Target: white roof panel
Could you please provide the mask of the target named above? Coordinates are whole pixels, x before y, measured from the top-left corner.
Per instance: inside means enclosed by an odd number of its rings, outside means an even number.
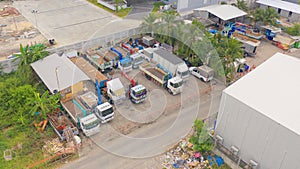
[[[107,82],[107,85],[111,87],[109,88],[114,91],[121,89],[125,88],[124,87],[119,78],[114,78],[116,79],[113,79]]]
[[[293,3],[285,1],[277,0],[259,0],[255,2],[257,3],[273,7],[282,9],[283,10],[290,11],[294,13],[300,14],[300,5]]]
[[[223,91],[225,93],[233,97],[247,105],[253,109],[278,123],[296,133],[300,136],[300,125],[299,121],[300,117],[300,106],[299,102],[300,92],[300,80],[299,76],[300,68],[300,60],[296,58],[280,53],[276,53],[276,54],[252,71],[230,86]]]
[[[56,90],[60,91],[69,87],[81,81],[85,80],[89,80],[88,76],[85,74],[74,64],[66,57],[61,57],[56,54],[53,54],[48,56],[41,60],[35,62],[31,64],[31,65],[34,70],[44,83],[50,91],[52,93]]]
[[[246,15],[247,15],[247,13],[241,10],[234,6],[230,5],[211,5],[206,7],[195,9],[196,10],[202,11],[206,11],[220,18],[225,21],[236,18]]]

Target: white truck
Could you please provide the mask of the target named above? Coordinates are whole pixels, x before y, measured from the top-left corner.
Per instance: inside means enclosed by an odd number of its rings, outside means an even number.
[[[65,109],[71,118],[78,127],[79,128],[81,129],[84,134],[84,135],[89,136],[93,135],[99,132],[100,130],[100,122],[96,115],[87,111],[81,103],[76,99],[72,99],[72,100],[62,103],[63,108]]]
[[[159,64],[157,65],[166,72],[170,74],[174,77],[174,76],[182,78],[184,80],[188,78],[189,76],[189,70],[185,62],[177,56],[164,49],[160,48],[158,49],[153,51],[153,58],[152,60]]]
[[[140,69],[148,80],[154,81],[154,82],[167,89],[167,90],[170,94],[174,95],[178,94],[182,92],[183,80],[179,77],[170,77],[170,75],[159,67],[152,66],[148,63],[146,63],[141,65],[140,64]]]
[[[134,69],[139,68],[139,64],[140,66],[143,62],[143,57],[141,53],[137,53],[133,54],[129,56],[132,62],[132,66]]]
[[[125,90],[125,89],[119,78],[117,78],[107,81],[106,86],[106,93],[105,91],[104,95],[109,102],[115,104],[117,104],[121,102],[121,101],[126,99]]]
[[[199,67],[190,67],[189,69],[190,73],[201,80],[205,82],[207,82],[211,81],[214,77],[214,70],[211,68],[205,65],[203,65]]]
[[[140,103],[144,102],[147,96],[147,92],[146,88],[142,85],[138,84],[140,85],[137,85],[131,88],[130,89],[129,97],[132,102],[137,104]]]

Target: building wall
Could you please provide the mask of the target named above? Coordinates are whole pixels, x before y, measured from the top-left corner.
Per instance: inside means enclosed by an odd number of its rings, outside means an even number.
[[[300,159],[300,136],[289,130],[288,129],[267,117],[227,94],[223,93],[218,116],[215,134],[224,138],[223,144],[229,149],[232,145],[240,149],[238,155],[246,162],[253,160],[259,164],[258,169],[296,169],[300,168],[300,163],[298,162]]]
[[[219,1],[217,0],[169,0],[169,4],[171,4],[175,9],[176,7],[178,12],[182,12],[192,10],[196,8],[204,7],[207,6],[211,5],[218,4]],[[223,0],[225,1],[227,0]]]
[[[293,13],[291,17],[290,16],[290,21],[293,22],[300,22],[300,14]]]
[[[283,10],[281,10],[281,13],[279,15],[283,17],[288,17],[289,15],[289,11]]]
[[[19,59],[15,60],[13,57],[12,59],[8,59],[2,60],[0,62],[0,72],[6,73],[10,73],[16,71],[18,67],[18,65],[20,60]]]
[[[283,0],[285,1],[297,4],[299,4],[299,0]]]
[[[261,4],[260,3],[260,8],[264,10],[266,10],[268,6]]]

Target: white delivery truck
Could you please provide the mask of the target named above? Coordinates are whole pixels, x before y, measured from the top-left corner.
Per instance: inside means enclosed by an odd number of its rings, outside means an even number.
[[[154,51],[153,52],[153,59],[151,59],[159,65],[157,66],[173,76],[174,78],[174,76],[182,78],[183,80],[188,78],[189,76],[189,70],[185,62],[177,56],[164,49],[160,48]]]

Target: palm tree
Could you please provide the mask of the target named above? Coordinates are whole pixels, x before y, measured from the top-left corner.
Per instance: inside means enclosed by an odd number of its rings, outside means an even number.
[[[144,20],[141,25],[142,29],[142,31],[146,32],[150,32],[151,33],[151,37],[155,36],[154,35],[154,33],[153,33],[157,25],[155,23],[159,17],[160,16],[156,13],[151,13],[146,17],[145,16]]]
[[[268,8],[265,10],[261,10],[263,9],[259,8],[255,10],[253,14],[253,21],[255,22],[255,26],[258,21],[264,22],[263,23],[264,25],[271,24],[271,25],[275,25],[276,23],[276,19],[280,18],[279,17],[278,13],[272,8]]]
[[[237,2],[236,6],[240,9],[244,11],[248,11],[248,7],[246,2],[243,0],[237,0]]]
[[[119,8],[118,10],[119,3],[123,2],[121,1],[123,0],[115,0],[116,8],[116,12],[118,12]]]
[[[35,115],[36,112],[40,112],[42,116],[42,118],[46,119],[47,118],[47,114],[52,112],[53,111],[57,108],[59,107],[58,101],[59,103],[60,96],[59,94],[51,95],[50,95],[48,91],[45,91],[41,96],[40,93],[36,92],[34,92],[34,97],[32,98],[31,99],[28,106],[32,106],[32,108],[30,111],[31,114],[34,115]]]
[[[34,45],[29,48],[30,50],[30,57],[31,55],[30,63],[32,63],[36,61],[44,58],[49,55],[49,52],[45,51],[46,47],[45,45],[37,44]]]
[[[29,45],[26,45],[24,48],[22,44],[20,44],[20,54],[16,54],[16,59],[14,60],[20,59],[19,66],[20,67],[24,65],[28,65],[30,61]]]
[[[231,83],[231,82],[235,80],[236,70],[234,63],[238,58],[243,58],[243,54],[242,43],[234,39],[223,36],[222,36],[219,34],[212,36],[212,41],[211,41],[217,52],[222,63],[222,65],[224,70],[224,74],[226,78],[227,82]]]
[[[264,12],[263,22],[265,25],[268,24],[275,25],[276,23],[276,19],[279,19],[279,16],[275,9],[271,8],[267,8]]]
[[[23,82],[30,82],[30,80],[33,76],[32,75],[32,71],[30,67],[30,64],[38,60],[42,59],[48,55],[48,51],[47,53],[45,50],[46,47],[44,45],[36,44],[31,46],[27,45],[24,48],[22,44],[20,44],[20,54],[16,54],[16,59],[13,61],[19,60],[18,69],[16,73],[19,74],[17,75],[25,81]]]

